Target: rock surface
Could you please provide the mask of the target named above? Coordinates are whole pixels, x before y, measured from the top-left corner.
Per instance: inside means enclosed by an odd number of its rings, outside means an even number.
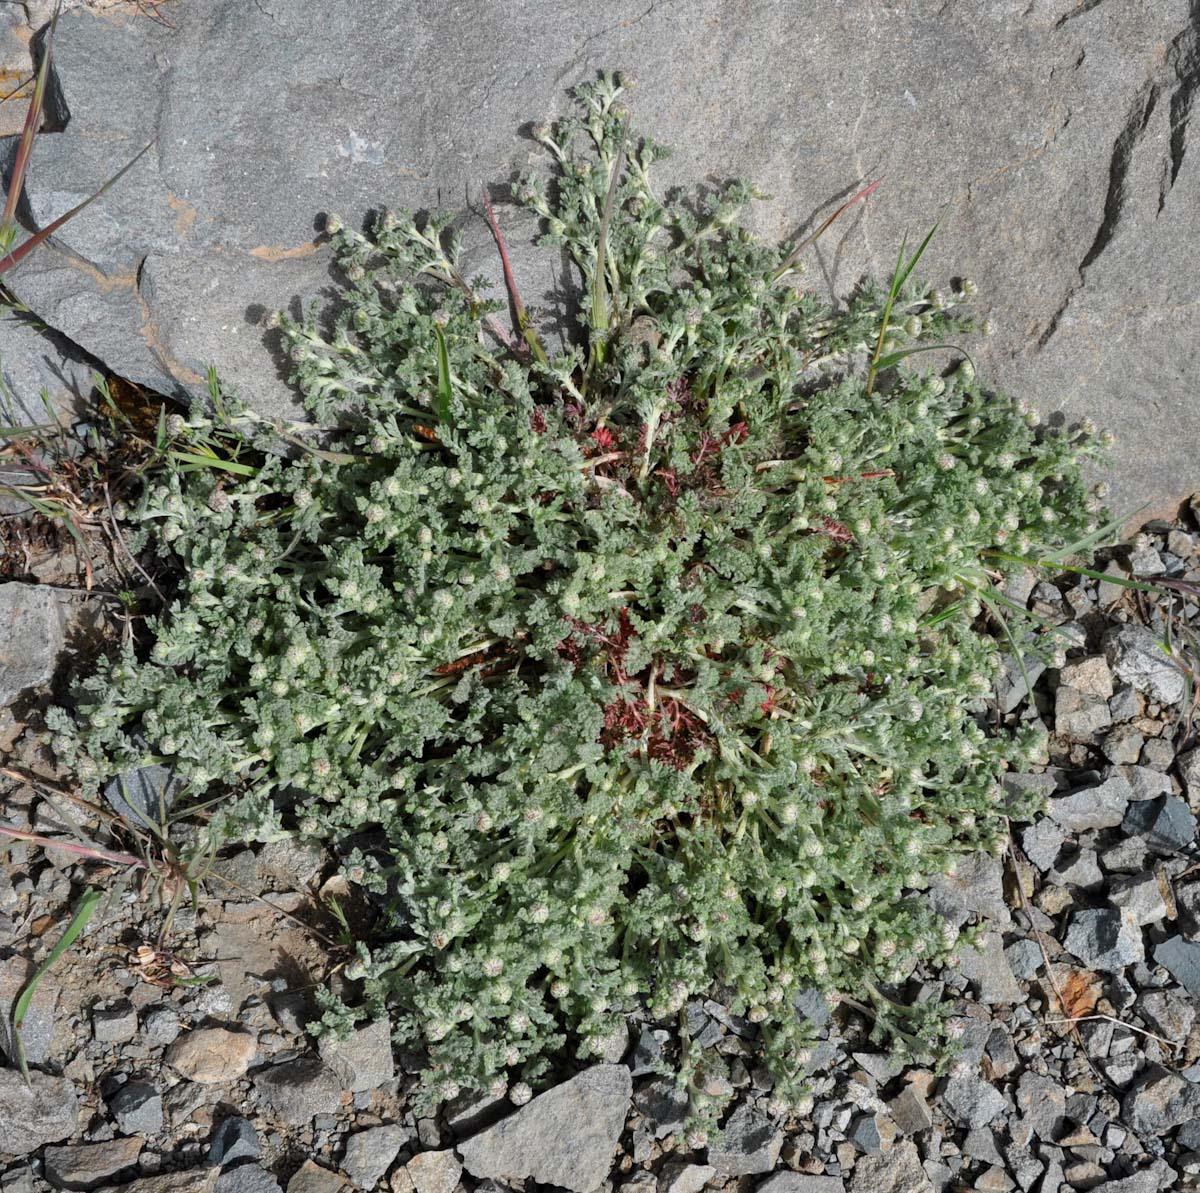
[[[341,1098],[341,1087],[332,1071],[316,1058],[302,1058],[297,1060],[274,1066],[269,1070],[257,1074],[254,1081],[261,1100],[275,1113],[286,1122],[297,1125],[306,1123],[318,1114],[333,1114],[339,1109]]]
[[[408,1132],[396,1125],[384,1125],[356,1133],[348,1139],[341,1167],[360,1189],[371,1189],[384,1174],[408,1138]]]
[[[0,316],[0,425],[43,425],[53,421],[68,423],[89,411],[95,365],[61,334],[49,332],[35,320],[14,311]]]
[[[682,21],[677,6],[636,0],[535,2],[499,9],[423,6],[396,21],[386,0],[213,0],[173,6],[169,23],[146,19],[137,5],[73,8],[59,23],[52,128],[36,147],[25,219],[41,226],[77,202],[153,138],[157,144],[119,184],[6,279],[34,312],[115,370],[164,392],[199,393],[211,362],[241,394],[268,411],[288,410],[291,401],[257,312],[309,298],[329,282],[328,256],[315,229],[327,209],[356,222],[371,206],[463,207],[484,182],[502,184],[537,155],[517,127],[566,109],[565,90],[605,67],[625,67],[642,80],[634,99],[637,122],[678,152],[661,172],[662,185],[744,174],[773,196],[754,219],[772,237],[809,227],[862,179],[883,175],[887,183],[809,257],[812,285],[844,295],[864,270],[887,274],[900,240],[946,214],[924,269],[939,280],[962,270],[976,278],[997,332],[980,353],[999,386],[1109,426],[1122,443],[1115,509],[1174,498],[1193,468],[1200,361],[1179,346],[1200,339],[1192,271],[1161,268],[1200,237],[1197,156],[1188,139],[1198,27],[1190,0],[1128,5],[1055,0],[973,6],[922,0],[907,5],[753,6],[698,0]],[[529,222],[501,209],[527,302],[546,305],[557,260],[528,253]],[[469,222],[467,272],[499,273],[481,220]]]
[[[68,1079],[31,1071],[28,1087],[18,1069],[0,1069],[0,1112],[5,1150],[19,1156],[32,1152],[44,1144],[67,1139],[76,1129],[79,1109],[76,1091]]]
[[[93,1143],[46,1147],[43,1158],[46,1178],[55,1188],[73,1190],[94,1190],[110,1178],[124,1172],[136,1164],[144,1142],[136,1138],[125,1138]]]
[[[0,583],[0,706],[11,704],[21,694],[50,682],[66,648],[73,643],[76,632],[90,621],[96,612],[83,595],[19,582]]]
[[[58,989],[51,982],[41,982],[28,1005],[21,1032],[21,1046],[28,1064],[41,1065],[49,1054],[58,997]],[[10,957],[0,962],[0,1051],[11,1060],[15,1060],[16,1048],[10,1036],[13,1008],[35,971],[35,966],[24,958]]]
[[[255,1055],[256,1046],[253,1034],[216,1027],[195,1029],[179,1037],[169,1048],[166,1055],[167,1062],[189,1079],[207,1084],[217,1084],[234,1080],[244,1075]]]
[[[508,1118],[465,1141],[457,1148],[467,1172],[474,1176],[506,1180],[530,1178],[580,1193],[592,1193],[607,1177],[631,1097],[630,1071],[625,1066],[604,1064],[588,1069],[576,1077],[541,1094]]]
[[[323,1036],[318,1043],[320,1056],[343,1083],[344,1087],[354,1092],[370,1090],[392,1079],[395,1072],[391,1041],[390,1024],[386,1018],[377,1020],[354,1031],[345,1041]]]

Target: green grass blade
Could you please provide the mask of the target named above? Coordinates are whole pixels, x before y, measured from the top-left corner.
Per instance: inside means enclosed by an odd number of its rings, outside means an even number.
[[[439,421],[447,425],[450,421],[450,410],[452,395],[452,387],[446,339],[440,326],[435,324],[434,328],[438,344],[438,380],[435,409]]]
[[[1161,592],[1163,586],[1159,581],[1138,581],[1080,566],[1065,564],[1053,556],[1043,559],[1011,555],[995,551],[986,551],[985,555],[994,558],[1052,571],[1060,571],[1084,576],[1117,586],[1145,592]]]
[[[223,459],[215,455],[198,454],[190,452],[173,451],[169,453],[172,459],[180,462],[227,471],[239,475],[251,477],[257,475],[258,469],[250,466]]]
[[[901,272],[894,276],[891,291],[893,298],[897,297],[901,289],[920,260],[940,225],[940,218],[931,228],[918,248]]]
[[[887,299],[881,315],[881,323],[875,347],[869,367],[866,385],[866,395],[871,395],[878,370],[878,362],[881,356],[897,292],[895,281],[903,268],[905,251],[907,243],[907,234],[902,239],[897,261]]]
[[[35,248],[88,206],[106,193],[124,174],[128,172],[153,145],[153,141],[145,146],[140,152],[90,196],[32,236],[26,241],[0,259],[0,275],[17,265]]]
[[[1032,681],[1025,665],[1023,653],[1017,642],[1007,621],[1001,613],[997,604],[992,600],[990,595],[981,587],[974,588],[984,605],[1000,625],[1012,649],[1013,655],[1016,660],[1026,687],[1026,696],[1029,701],[1033,701]]]
[[[1151,503],[1147,502],[1125,514],[1114,517],[1090,534],[1047,555],[1046,560],[1057,561],[1088,550],[1112,536],[1116,537],[1121,528],[1132,518],[1146,508]]]
[[[905,264],[904,255],[908,238],[903,238],[889,290],[889,295],[882,314],[881,324],[874,352],[870,363],[866,385],[867,396],[872,392],[876,377],[881,367],[880,361],[895,302],[904,284],[923,255],[942,221],[938,220],[927,234],[919,247]]]
[[[1076,640],[1068,635],[1062,627],[1029,610],[1006,596],[996,588],[992,588],[989,593],[989,599],[1019,615],[1040,628],[1044,633],[1061,638],[1070,645],[1077,645]],[[964,585],[976,592],[983,592],[978,584],[964,579]]]
[[[952,343],[919,346],[896,351],[881,358],[874,364],[877,372],[890,368],[913,354],[943,350],[952,350],[958,352],[974,367],[974,362],[968,353],[960,346]]]
[[[53,424],[45,424],[13,425],[0,425],[0,436],[11,437],[17,437],[40,434],[49,431],[55,431],[59,428]]]
[[[72,919],[65,932],[35,972],[14,1005],[13,1014],[13,1037],[18,1065],[28,1085],[30,1079],[20,1035],[26,1014],[42,978],[70,947],[87,925],[103,896],[103,892],[96,888],[88,888],[84,893]]]

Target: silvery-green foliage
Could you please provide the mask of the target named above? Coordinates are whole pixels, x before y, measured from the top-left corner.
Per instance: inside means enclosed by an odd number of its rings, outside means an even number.
[[[760,244],[734,220],[751,189],[737,184],[704,201],[661,198],[648,176],[660,148],[625,132],[618,78],[580,89],[580,115],[537,132],[555,172],[521,191],[581,270],[584,316],[575,349],[549,358],[498,331],[505,306],[459,274],[446,220],[385,213],[365,235],[330,221],[347,288],[335,322],[281,320],[304,403],[335,434],[295,458],[251,452],[249,423],[195,412],[179,431],[255,462],[250,473],[169,468],[147,486],[138,513],[182,578],[146,658],[128,654],[81,687],[77,716],[57,715],[57,748],[90,781],[156,760],[224,800],[227,824],[340,843],[346,878],[370,891],[383,912],[349,969],[370,1002],[392,1008],[399,1041],[426,1046],[434,1096],[537,1080],[564,1041],[584,1056],[603,1052],[636,1008],[668,1020],[718,982],[733,1010],[758,1026],[781,1108],[803,1096],[808,1027],[792,1005],[802,987],[846,992],[872,1004],[882,1028],[903,1027],[888,993],[920,962],[944,959],[957,940],[918,892],[968,852],[1000,849],[1007,829],[999,772],[1040,749],[1032,734],[989,736],[980,717],[1003,653],[981,597],[1011,566],[1002,556],[1034,554],[1091,530],[1097,506],[1080,479],[1084,436],[1042,429],[1017,403],[984,390],[966,365],[940,372],[887,368],[869,393],[865,365],[880,335],[882,294],[868,285],[837,310],[798,285],[785,247]],[[884,350],[937,342],[962,324],[951,296],[906,284]],[[620,164],[603,262],[598,251],[611,176]]]

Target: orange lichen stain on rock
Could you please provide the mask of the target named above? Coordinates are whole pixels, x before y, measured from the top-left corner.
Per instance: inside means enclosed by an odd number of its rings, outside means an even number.
[[[0,98],[7,99],[15,98],[20,92],[24,92],[26,97],[32,93],[34,82],[34,76],[28,68],[5,67],[0,69]]]
[[[105,273],[89,261],[72,253],[70,254],[59,252],[58,257],[63,264],[89,277],[103,294],[109,294],[116,290],[129,290],[136,293],[138,282],[136,270],[120,273]],[[51,249],[48,241],[39,246],[39,251],[43,257],[49,256]]]
[[[198,211],[184,200],[173,194],[168,194],[166,201],[168,206],[176,213],[175,227],[177,232],[182,235],[186,235],[191,229],[199,215]]]
[[[202,386],[206,381],[199,373],[176,360],[161,339],[148,304],[142,295],[136,294],[141,315],[141,324],[138,328],[138,333],[153,356],[172,377],[183,385]]]
[[[259,259],[273,262],[307,257],[315,253],[319,245],[315,240],[293,248],[286,248],[279,246],[261,245],[249,250],[250,255]]]
[[[17,135],[22,131],[33,88],[33,78],[28,69],[4,68],[0,72],[0,136]]]

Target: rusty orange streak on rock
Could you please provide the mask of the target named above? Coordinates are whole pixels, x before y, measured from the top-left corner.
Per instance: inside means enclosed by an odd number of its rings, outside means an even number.
[[[315,240],[293,248],[286,248],[278,246],[261,245],[249,250],[250,255],[262,260],[275,261],[307,257],[317,250],[318,244]]]
[[[175,228],[179,234],[184,235],[188,233],[198,217],[199,212],[184,200],[172,194],[167,194],[167,204],[176,214]]]

